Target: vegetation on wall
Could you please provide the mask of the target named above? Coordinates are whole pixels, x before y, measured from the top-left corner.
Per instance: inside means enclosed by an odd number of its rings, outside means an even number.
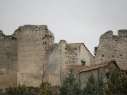
[[[49,83],[45,82],[43,82],[40,87],[39,95],[52,95],[51,92],[51,85]]]
[[[86,64],[86,61],[82,60],[81,59],[81,64],[84,65]]]
[[[38,95],[36,94],[40,91],[38,90],[40,89],[31,87],[27,87],[24,85],[20,86],[11,88],[13,87],[11,87],[7,89],[6,90],[5,94],[3,95]]]

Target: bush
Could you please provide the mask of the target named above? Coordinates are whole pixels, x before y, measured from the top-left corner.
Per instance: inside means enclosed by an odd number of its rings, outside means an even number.
[[[8,95],[37,95],[38,93],[38,88],[28,87],[27,87],[23,85],[24,86],[12,87],[11,87],[7,89],[6,90],[5,94]]]
[[[50,84],[46,82],[42,82],[41,87],[40,85],[40,90],[39,95],[52,95],[51,90],[51,85]]]
[[[68,76],[69,77],[66,77],[62,84],[60,88],[60,95],[81,95],[81,91],[79,83],[74,76],[74,75],[72,71],[71,70]]]

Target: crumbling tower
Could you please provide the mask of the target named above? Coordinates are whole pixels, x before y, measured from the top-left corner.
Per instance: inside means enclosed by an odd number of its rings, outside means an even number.
[[[117,62],[117,63],[124,64],[122,65],[126,64],[127,60],[127,31],[126,29],[122,29],[118,31],[118,35],[115,35],[114,36],[113,31],[109,31],[105,33],[102,35],[101,35],[98,47],[96,49],[95,63],[102,63],[113,60]]]
[[[48,63],[48,56],[53,45],[54,41],[54,37],[52,33],[48,30],[46,25],[25,25],[20,27],[16,30],[15,34],[17,38],[17,53],[18,51],[17,57],[18,63],[17,61],[18,66],[17,79],[17,83],[21,85],[31,86],[35,87],[40,85],[44,77],[46,70],[46,66]]]

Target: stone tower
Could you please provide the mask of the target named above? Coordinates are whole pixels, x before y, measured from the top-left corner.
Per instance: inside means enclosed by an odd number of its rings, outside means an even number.
[[[26,25],[18,28],[15,32],[15,33],[17,40],[17,58],[18,62],[17,63],[18,67],[17,76],[17,83],[21,85],[32,86],[36,87],[40,85],[45,76],[46,68],[46,67],[48,63],[48,58],[50,51],[51,50],[54,43],[54,37],[52,33],[48,30],[46,25]]]
[[[5,35],[1,30],[0,32],[0,88],[4,88],[8,87],[15,86],[17,85],[16,80],[17,82],[17,46],[16,48],[17,41],[15,37],[13,36],[15,35]]]
[[[118,35],[114,35],[112,31],[109,31],[105,33],[102,35],[101,35],[98,47],[96,47],[95,56],[96,54],[95,59],[95,63],[102,63],[106,61],[108,61],[115,60],[116,62],[121,64],[127,62],[127,30],[123,29],[118,31]]]

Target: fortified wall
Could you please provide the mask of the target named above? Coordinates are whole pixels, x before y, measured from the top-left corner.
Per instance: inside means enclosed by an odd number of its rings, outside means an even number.
[[[0,33],[0,89],[4,88],[13,87],[19,85],[23,85],[35,87],[39,87],[42,81],[50,82],[52,86],[59,86],[68,73],[68,68],[73,68],[77,74],[81,69],[85,69],[81,75],[81,83],[82,81],[87,79],[90,74],[89,70],[93,70],[91,71],[97,73],[99,72],[92,71],[99,68],[103,66],[102,63],[108,62],[113,60],[116,61],[117,65],[126,69],[125,65],[127,61],[127,30],[120,30],[118,31],[118,35],[114,35],[112,31],[109,31],[103,34],[100,38],[98,47],[95,48],[95,56],[93,56],[84,44],[85,43],[68,43],[64,40],[62,40],[58,43],[54,43],[54,37],[53,33],[49,31],[46,25],[23,25],[25,26],[21,26],[17,29],[15,31],[13,35],[5,35],[1,30]]]
[[[89,65],[93,63],[93,56],[86,47],[83,43],[68,43],[64,40],[62,40],[58,43],[54,43],[54,35],[48,29],[46,25],[23,25],[25,26],[21,26],[16,29],[13,35],[4,35],[0,30],[0,88],[7,88],[12,86],[23,85],[35,87],[39,87],[42,81],[46,81],[50,83],[51,83],[52,86],[59,86],[67,73],[65,73],[67,64],[74,65],[80,65],[80,67],[82,63],[86,65]]]
[[[101,63],[105,63],[103,62],[114,60],[118,63],[125,64],[123,63],[127,62],[127,30],[126,30],[122,29],[124,30],[119,30],[117,35],[113,35],[113,31],[109,31],[105,33],[102,35],[101,35],[98,47],[96,47],[95,52],[95,62],[96,64]]]

